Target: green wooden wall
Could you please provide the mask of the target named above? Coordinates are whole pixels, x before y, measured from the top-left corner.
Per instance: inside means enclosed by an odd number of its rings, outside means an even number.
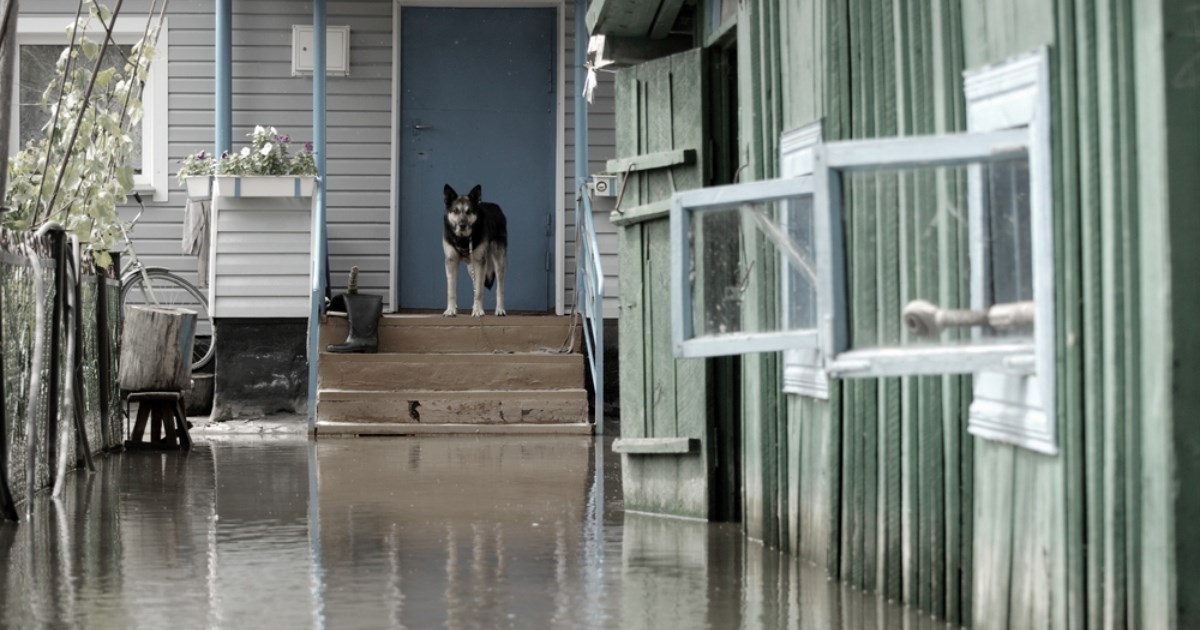
[[[828,402],[782,394],[783,357],[773,354],[745,355],[738,367],[671,358],[667,314],[665,200],[672,191],[706,184],[704,91],[679,78],[706,62],[698,50],[623,71],[618,80],[618,154],[625,157],[691,147],[701,155],[695,166],[632,175],[621,218],[622,436],[631,437],[693,436],[707,441],[696,459],[626,456],[626,490],[631,509],[703,516],[714,476],[707,458],[715,435],[740,438],[744,528],[749,537],[788,551],[839,579],[954,622],[980,628],[1200,628],[1200,538],[1191,534],[1200,512],[1200,426],[1190,420],[1200,406],[1200,326],[1196,326],[1200,181],[1200,7],[1179,0],[741,0],[736,28],[740,181],[776,177],[779,133],[822,119],[826,141],[965,131],[961,73],[1043,46],[1051,50],[1056,312],[1059,455],[1047,456],[967,434],[970,378],[944,377],[834,381]],[[963,182],[955,176],[893,175],[854,178],[847,191],[851,327],[858,340],[895,336],[899,306],[920,293],[951,301],[967,290],[965,233],[951,209],[962,204]],[[771,308],[777,300],[778,271],[761,252],[750,307]],[[722,394],[740,390],[741,426],[713,428]]]
[[[982,628],[1101,627],[1170,627],[1185,611],[1173,589],[1175,574],[1146,559],[1200,550],[1170,536],[1167,525],[1197,511],[1195,499],[1170,505],[1169,472],[1174,447],[1198,455],[1192,433],[1147,410],[1164,411],[1187,397],[1148,385],[1157,396],[1147,401],[1146,362],[1156,361],[1166,376],[1182,362],[1163,362],[1172,342],[1156,337],[1154,353],[1146,349],[1144,241],[1161,243],[1142,234],[1148,199],[1142,183],[1158,174],[1142,166],[1145,145],[1166,120],[1189,132],[1154,163],[1164,168],[1196,156],[1198,80],[1161,102],[1163,112],[1146,113],[1135,46],[1176,74],[1185,72],[1200,44],[1167,46],[1153,32],[1155,17],[1134,11],[1134,0],[929,0],[746,0],[740,4],[738,35],[744,178],[776,177],[779,133],[822,118],[827,140],[964,131],[961,73],[1048,44],[1052,53],[1058,364],[1060,454],[1054,458],[966,434],[971,379],[948,377],[834,382],[829,403],[780,394],[781,359],[775,355],[746,357],[742,373],[747,534],[824,566],[830,575],[948,619]],[[934,291],[946,300],[965,290],[965,236],[944,208],[962,195],[961,183],[951,178],[881,176],[857,179],[848,191],[852,328],[859,339],[894,335],[892,313],[915,294]],[[1180,3],[1162,2],[1164,14],[1200,31],[1200,14]],[[1195,200],[1196,182],[1156,181],[1160,193]],[[1175,219],[1163,211],[1160,224],[1186,228],[1173,237],[1181,242],[1200,232],[1197,219]],[[1197,255],[1174,253],[1156,266],[1168,270]],[[1142,511],[1147,501],[1165,518],[1152,520]],[[1148,499],[1139,490],[1144,480],[1159,492]],[[1167,445],[1157,435],[1178,436],[1182,441]],[[1148,467],[1142,452],[1162,457]],[[1162,295],[1174,287],[1158,279]]]

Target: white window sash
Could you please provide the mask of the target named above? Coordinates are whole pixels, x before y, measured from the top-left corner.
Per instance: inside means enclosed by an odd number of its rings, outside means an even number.
[[[829,311],[828,328],[823,336],[824,350],[832,372],[842,377],[857,378],[903,376],[922,374],[970,373],[982,369],[1016,371],[1032,369],[1027,358],[1032,350],[1029,344],[961,344],[936,347],[916,346],[896,346],[874,349],[852,347],[849,328],[843,225],[846,210],[842,204],[842,173],[974,165],[1028,154],[1032,132],[1028,127],[980,133],[967,133],[838,142],[820,145],[815,154],[816,216],[820,224],[820,240],[829,244],[828,272],[821,275],[820,300]],[[1035,298],[1040,300],[1043,296],[1035,290]],[[970,222],[981,220],[973,215]]]
[[[685,358],[728,356],[754,352],[776,352],[801,346],[817,346],[820,342],[815,330],[756,332],[743,332],[697,338],[695,334],[692,285],[690,281],[692,250],[689,238],[695,214],[711,209],[753,202],[782,201],[812,195],[814,182],[810,176],[697,189],[678,193],[672,196],[670,221],[671,237],[671,295],[673,344],[675,356]]]

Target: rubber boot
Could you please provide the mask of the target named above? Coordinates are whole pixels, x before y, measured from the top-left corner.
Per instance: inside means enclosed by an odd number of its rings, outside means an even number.
[[[349,323],[349,333],[345,342],[340,344],[329,344],[326,351],[334,353],[376,353],[378,346],[378,323],[382,313],[382,296],[356,293],[343,295]]]

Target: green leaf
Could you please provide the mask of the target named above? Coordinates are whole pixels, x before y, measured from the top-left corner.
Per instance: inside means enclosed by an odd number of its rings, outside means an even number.
[[[117,168],[117,178],[121,186],[126,191],[131,191],[134,187],[134,172],[132,167],[128,165],[123,165]]]
[[[95,60],[99,53],[99,46],[94,41],[85,38],[80,41],[80,46],[85,57],[90,60]]]

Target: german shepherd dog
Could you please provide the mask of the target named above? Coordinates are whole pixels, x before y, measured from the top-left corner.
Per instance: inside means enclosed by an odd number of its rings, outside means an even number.
[[[504,283],[507,247],[507,228],[505,215],[497,204],[481,201],[481,186],[477,185],[465,196],[461,196],[447,183],[444,187],[445,210],[443,240],[447,286],[447,307],[443,315],[449,317],[457,316],[457,278],[460,262],[466,262],[472,279],[474,299],[471,316],[481,317],[485,314],[482,297],[484,287],[490,289],[495,283],[496,291],[495,316],[506,315],[504,303]]]

